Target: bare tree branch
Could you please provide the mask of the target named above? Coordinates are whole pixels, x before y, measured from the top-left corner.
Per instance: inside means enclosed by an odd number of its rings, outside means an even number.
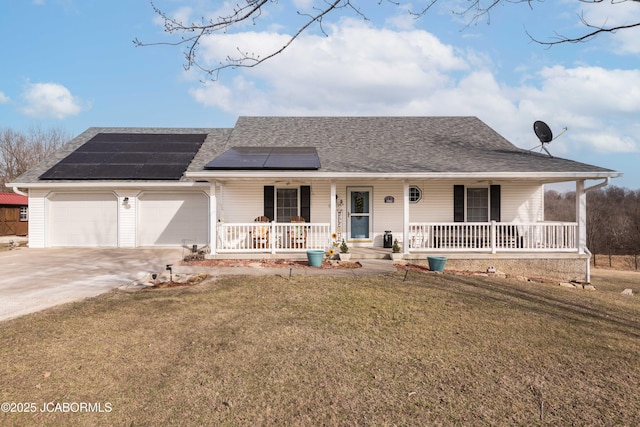
[[[240,0],[228,14],[214,19],[202,17],[199,21],[188,23],[182,22],[159,9],[155,4],[151,3],[153,10],[164,21],[164,31],[171,36],[179,36],[175,41],[146,43],[136,38],[132,41],[137,47],[158,45],[184,46],[185,70],[195,68],[202,72],[211,80],[217,80],[220,71],[229,68],[253,68],[282,53],[309,28],[316,25],[323,34],[327,35],[323,27],[323,21],[326,16],[341,10],[348,9],[363,19],[368,20],[366,13],[362,11],[358,5],[360,1],[368,2],[370,0],[316,0],[323,6],[314,6],[312,13],[297,12],[298,16],[306,18],[303,22],[284,44],[265,55],[250,53],[245,49],[236,46],[237,56],[228,56],[212,67],[201,61],[198,56],[199,47],[204,37],[218,33],[225,33],[245,22],[251,22],[255,25],[264,15],[265,8],[273,4],[277,4],[277,0]],[[452,13],[468,18],[467,27],[477,23],[482,19],[486,19],[487,23],[491,23],[491,13],[500,5],[526,3],[532,10],[535,4],[544,4],[546,0],[467,0],[466,6]],[[594,25],[586,20],[584,16],[580,16],[581,22],[590,31],[579,36],[569,37],[557,33],[552,41],[543,41],[535,37],[525,30],[525,32],[532,41],[549,47],[560,43],[575,43],[587,41],[603,33],[614,33],[620,30],[627,30],[640,26],[640,22],[612,26]],[[411,9],[412,4],[407,0],[377,0],[377,4],[387,3],[400,7],[407,8],[410,15],[418,19],[425,16],[440,0],[423,0],[421,7],[416,10]],[[640,0],[577,0],[583,3],[602,3],[606,1],[616,4],[631,1],[640,4]]]
[[[550,47],[554,45],[568,43],[575,43],[586,42],[600,34],[605,33],[614,33],[620,30],[628,29],[636,27],[640,27],[640,22],[624,25],[618,25],[610,27],[601,27],[590,24],[585,20],[584,16],[580,16],[580,20],[585,27],[594,29],[580,36],[574,37],[568,37],[557,33],[554,41],[543,41],[533,37],[527,30],[526,33],[530,38],[530,39],[536,43]],[[640,1],[640,0],[631,0],[634,1]]]

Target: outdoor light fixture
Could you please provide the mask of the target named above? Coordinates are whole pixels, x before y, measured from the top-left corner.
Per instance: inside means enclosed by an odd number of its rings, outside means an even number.
[[[129,197],[124,197],[122,203],[125,208],[128,208],[129,206]]]
[[[166,271],[167,269],[170,273],[170,279],[171,283],[173,281],[172,276],[172,264],[167,264],[166,267]]]

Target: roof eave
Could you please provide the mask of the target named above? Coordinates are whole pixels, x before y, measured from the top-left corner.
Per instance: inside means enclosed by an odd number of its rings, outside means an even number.
[[[264,171],[222,171],[215,171],[185,172],[185,177],[196,180],[258,179],[273,179],[277,178],[296,179],[343,179],[347,178],[356,179],[423,179],[443,180],[468,179],[496,180],[500,179],[509,180],[531,180],[541,182],[551,182],[614,178],[622,176],[622,173],[614,171],[582,172],[471,172],[467,173],[459,172],[432,173],[434,172],[392,173],[370,172],[332,172],[310,171]]]
[[[61,188],[151,188],[159,188],[176,187],[180,188],[199,187],[209,187],[209,182],[179,181],[58,181],[45,181],[47,182],[23,183],[7,183],[6,187],[13,187],[30,189]]]

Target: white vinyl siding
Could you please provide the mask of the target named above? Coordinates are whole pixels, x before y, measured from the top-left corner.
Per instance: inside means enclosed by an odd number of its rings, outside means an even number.
[[[192,193],[184,192],[166,193],[144,192],[138,198],[137,204],[138,216],[138,246],[163,246],[190,245],[194,244],[201,245],[208,243],[208,195],[201,193]]]
[[[29,190],[29,214],[30,216],[28,224],[29,248],[44,248],[47,244],[45,236],[46,236],[45,217],[46,192],[42,190]]]
[[[256,218],[264,214],[264,185],[278,187],[278,183],[267,181],[263,183],[249,182],[239,182],[223,184],[217,193],[217,216],[221,221],[233,223],[241,223],[252,222]],[[329,223],[330,219],[329,206],[330,183],[318,183],[314,182],[308,183],[302,182],[297,186],[299,199],[300,195],[299,186],[306,185],[311,185],[311,222]]]
[[[51,193],[49,197],[49,208],[50,246],[75,247],[116,247],[118,243],[118,220],[117,197],[112,193]]]
[[[256,218],[263,215],[264,211],[264,187],[260,183],[252,182],[233,182],[235,183],[222,184],[218,191],[217,204],[217,216],[221,222],[240,223],[252,222]],[[272,184],[263,184],[267,186]]]
[[[523,182],[519,183],[504,183],[501,188],[501,198],[502,202],[501,217],[501,222],[536,222],[544,220],[544,189],[542,185]]]

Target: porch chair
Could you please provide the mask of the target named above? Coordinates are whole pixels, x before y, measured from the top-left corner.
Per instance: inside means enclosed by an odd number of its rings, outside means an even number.
[[[265,249],[269,248],[269,235],[270,225],[257,225],[253,227],[251,233],[253,246],[251,247],[256,248]],[[255,218],[254,222],[266,224],[270,224],[270,219],[265,216],[260,216]]]
[[[296,225],[298,226],[291,226],[290,234],[290,238],[291,248],[297,249],[306,248],[306,241],[307,233],[306,226]],[[298,223],[305,223],[304,217],[300,216],[296,216],[291,218],[290,222],[293,224]]]

